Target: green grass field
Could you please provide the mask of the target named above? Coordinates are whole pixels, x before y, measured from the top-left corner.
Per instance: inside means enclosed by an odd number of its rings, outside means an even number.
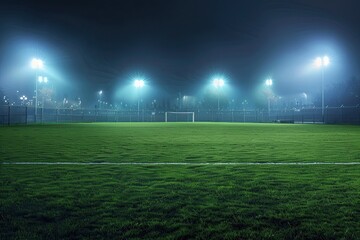
[[[331,163],[360,163],[360,126],[211,123],[96,123],[89,124],[39,125],[6,127],[0,128],[0,209],[0,239],[250,239],[360,239],[360,164],[344,165]],[[46,163],[84,163],[79,165],[8,164],[21,162]],[[283,163],[283,165],[260,164],[252,165],[222,165],[218,163]],[[188,165],[151,165],[130,163],[188,163]],[[116,164],[85,165],[85,163],[114,163]],[[329,164],[302,164],[315,162]],[[289,165],[285,163],[300,163],[297,165]]]

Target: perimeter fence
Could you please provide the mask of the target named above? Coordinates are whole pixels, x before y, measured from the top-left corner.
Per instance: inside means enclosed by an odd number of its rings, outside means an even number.
[[[34,107],[16,106],[0,106],[0,125],[32,124],[39,123],[65,123],[88,122],[165,122],[165,111],[160,111],[144,110],[140,111],[118,110],[92,109],[62,109],[38,108],[36,116]],[[325,109],[323,118],[321,108],[309,108],[285,110],[274,110],[270,111],[264,110],[226,110],[222,111],[210,110],[193,110],[189,109],[186,111],[195,113],[195,122],[269,122],[292,123],[315,123],[338,124],[360,124],[360,106],[353,107],[329,107]],[[185,121],[192,122],[192,115],[179,115],[175,114],[168,117],[168,122]]]

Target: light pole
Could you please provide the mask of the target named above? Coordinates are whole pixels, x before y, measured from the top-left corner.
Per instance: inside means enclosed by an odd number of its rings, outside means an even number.
[[[183,107],[185,110],[186,112],[188,107],[188,103],[187,99],[188,101],[188,96],[184,95],[182,99],[183,99]]]
[[[243,121],[245,124],[246,110],[246,106],[248,103],[249,102],[245,99],[242,103],[243,107]]]
[[[268,78],[270,79],[268,79],[265,81],[265,85],[269,88],[271,87],[273,83],[272,79]],[[270,119],[270,93],[269,91],[268,102],[268,111],[269,121]]]
[[[138,106],[137,105],[138,109],[138,121],[140,121],[140,99],[139,88],[140,90],[143,86],[144,88],[145,83],[144,80],[140,79],[135,79],[134,82],[134,86],[137,90],[138,100],[137,104]]]
[[[48,82],[48,78],[43,76],[38,76],[38,81],[40,84],[44,84],[42,83],[47,84]],[[41,114],[43,120],[44,108],[44,89],[42,89],[42,105]]]
[[[328,56],[323,56],[325,57],[317,57],[315,60],[315,65],[316,67],[320,67],[322,71],[322,84],[321,82],[322,88],[322,122],[324,123],[325,118],[324,117],[324,67],[328,66],[330,64],[330,60]]]
[[[101,89],[98,93],[99,97],[99,109],[101,109],[101,101],[103,92]]]
[[[219,89],[223,87],[224,85],[224,80],[221,78],[215,78],[213,81],[213,85],[217,90],[217,107],[218,111],[220,110],[219,99],[220,94]]]
[[[35,123],[36,121],[37,115],[38,99],[38,88],[37,90],[38,75],[37,77],[38,72],[36,72],[40,69],[43,69],[43,65],[44,65],[42,60],[41,59],[33,58],[31,62],[31,67],[36,70],[35,75],[36,75],[35,82],[36,82],[35,87]]]

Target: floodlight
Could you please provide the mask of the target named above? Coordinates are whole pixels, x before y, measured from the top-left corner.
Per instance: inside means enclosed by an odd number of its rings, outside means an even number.
[[[101,89],[99,92],[99,95],[102,95],[103,93],[103,91]]]
[[[135,89],[136,88],[140,88],[144,87],[145,83],[144,84],[144,80],[140,79],[136,79],[134,82]]]
[[[323,66],[325,66],[329,65],[330,61],[329,57],[328,56],[324,56],[323,59]]]
[[[27,97],[24,95],[20,97],[20,100],[24,100],[23,101],[27,100]]]
[[[43,67],[43,61],[41,59],[33,58],[31,62],[31,64],[32,68],[37,69],[42,69]]]
[[[223,87],[224,85],[224,80],[221,78],[216,78],[213,80],[213,84],[215,88]]]
[[[314,62],[314,65],[317,67],[321,67],[326,66],[330,64],[330,58],[327,56],[323,56],[325,57],[320,58],[322,57],[317,57]]]
[[[272,79],[267,79],[265,82],[266,86],[272,86],[272,83],[273,85]]]

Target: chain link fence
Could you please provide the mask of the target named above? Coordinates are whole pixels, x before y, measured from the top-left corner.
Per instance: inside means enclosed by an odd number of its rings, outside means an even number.
[[[32,124],[37,123],[65,123],[88,122],[165,122],[165,111],[152,111],[148,110],[136,111],[131,111],[88,109],[61,109],[39,108],[37,110],[38,114],[36,116],[34,107],[16,106],[0,106],[0,125]],[[203,110],[192,110],[188,109],[187,111],[195,113],[195,122],[268,122],[291,123],[314,123],[341,124],[360,124],[360,109],[357,105],[356,107],[329,107],[325,109],[323,122],[323,118],[321,108],[310,108],[286,110],[274,110],[269,112],[266,110],[233,110],[221,111],[211,110],[207,111]],[[168,118],[168,122],[181,122],[185,121],[192,122],[191,115],[175,115]]]

